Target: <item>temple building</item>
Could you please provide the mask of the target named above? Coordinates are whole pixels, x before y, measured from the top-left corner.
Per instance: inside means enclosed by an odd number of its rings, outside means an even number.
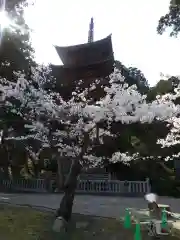
[[[53,75],[59,83],[58,78],[62,84],[62,82],[68,84],[73,81],[84,79],[100,78],[108,76],[112,72],[114,68],[114,57],[112,45],[111,35],[110,35],[103,39],[94,42],[94,27],[93,18],[91,18],[88,34],[88,41],[87,43],[71,46],[59,47],[61,46],[55,46],[57,53],[63,64],[63,65],[51,65]]]

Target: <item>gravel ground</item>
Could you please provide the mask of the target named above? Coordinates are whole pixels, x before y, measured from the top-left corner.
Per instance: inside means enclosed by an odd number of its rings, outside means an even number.
[[[76,213],[86,214],[95,216],[110,217],[118,218],[124,215],[125,208],[129,208],[142,209],[147,208],[147,203],[144,198],[137,198],[115,197],[96,196],[80,195],[75,196],[75,204],[74,202],[73,212]],[[6,194],[0,193],[0,202],[6,202],[16,204],[22,204],[42,207],[54,209],[54,210],[58,208],[60,200],[61,200],[62,196],[61,194]],[[180,200],[178,199],[166,197],[160,197],[158,202],[162,204],[169,204],[173,212],[180,212]]]

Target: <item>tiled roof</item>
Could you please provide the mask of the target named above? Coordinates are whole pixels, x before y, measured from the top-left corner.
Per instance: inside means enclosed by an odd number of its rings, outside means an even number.
[[[83,44],[72,46],[63,47],[55,46],[57,52],[64,65],[69,66],[81,66],[95,64],[100,62],[105,61],[108,59],[114,59],[113,54],[112,44],[111,35],[109,35],[109,36],[101,40],[90,43]]]

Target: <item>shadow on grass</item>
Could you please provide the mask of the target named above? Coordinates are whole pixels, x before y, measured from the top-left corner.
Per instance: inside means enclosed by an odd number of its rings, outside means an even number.
[[[119,221],[112,219],[108,219],[96,217],[80,215],[78,214],[74,214],[71,223],[68,228],[68,232],[59,234],[60,239],[67,240],[77,240],[81,239],[92,240],[92,239],[97,240],[113,240],[126,238],[124,239],[128,240],[133,239],[133,235],[131,230],[129,231],[125,230],[122,226],[122,225]]]

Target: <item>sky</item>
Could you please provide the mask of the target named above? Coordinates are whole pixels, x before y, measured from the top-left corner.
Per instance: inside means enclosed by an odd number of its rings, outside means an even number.
[[[160,73],[172,75],[180,75],[179,61],[178,56],[180,56],[180,39],[172,38],[166,33],[162,36],[157,34],[156,29],[160,17],[168,12],[169,0],[93,0],[89,1],[77,0],[37,0],[34,5],[25,10],[25,18],[27,23],[32,30],[31,39],[36,52],[36,60],[40,63],[50,63],[58,65],[62,64],[55,50],[54,45],[62,46],[75,45],[87,42],[90,18],[94,17],[94,41],[98,40],[112,34],[112,40],[115,59],[121,61],[127,67],[133,66],[139,68],[144,74],[150,85],[154,85],[160,78]]]

